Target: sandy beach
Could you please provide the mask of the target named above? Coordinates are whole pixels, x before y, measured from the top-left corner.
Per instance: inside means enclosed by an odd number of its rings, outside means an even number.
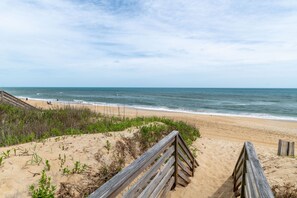
[[[158,116],[167,117],[176,120],[181,120],[194,125],[199,128],[202,137],[192,144],[198,150],[197,155],[197,160],[200,164],[195,173],[195,177],[191,179],[191,183],[185,188],[179,187],[170,193],[169,197],[197,197],[197,192],[199,192],[199,197],[232,197],[232,180],[231,175],[240,151],[243,145],[244,141],[251,141],[254,145],[268,181],[271,186],[278,184],[282,185],[287,182],[297,183],[297,158],[282,157],[276,156],[278,139],[283,139],[297,142],[297,122],[251,118],[220,116],[203,115],[135,109],[131,108],[106,106],[100,106],[76,104],[70,104],[74,107],[82,107],[89,108],[99,113],[111,115],[117,115],[130,117],[139,116]],[[109,138],[109,142],[114,142],[111,138],[119,138],[121,133],[115,134],[110,137],[105,137],[101,134],[79,136],[78,138],[68,137],[64,140],[54,141],[54,138],[44,143],[38,143],[36,147],[43,158],[58,160],[58,151],[62,144],[71,144],[70,148],[68,152],[73,153],[73,162],[77,159],[90,166],[95,165],[91,158],[98,149],[103,149],[103,143]],[[15,157],[5,164],[6,169],[2,169],[0,173],[1,182],[0,185],[0,192],[6,191],[8,196],[3,197],[12,197],[24,193],[27,187],[25,184],[30,184],[37,179],[32,175],[30,167],[23,176],[20,173],[27,158],[22,159],[21,164],[16,164]],[[54,108],[59,108],[66,105],[62,103],[54,102],[49,106],[46,101],[30,100],[27,102],[37,107],[45,109]],[[22,148],[33,149],[35,143],[29,143],[21,146]],[[13,185],[14,189],[18,185],[19,192],[10,191]],[[1,152],[10,148],[0,148]],[[15,181],[16,176],[23,179]],[[53,177],[57,173],[52,172]],[[62,177],[62,182],[66,179]]]

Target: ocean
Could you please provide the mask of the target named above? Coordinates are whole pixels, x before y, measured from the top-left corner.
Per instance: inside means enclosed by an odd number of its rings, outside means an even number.
[[[187,112],[199,114],[235,116],[252,117],[274,119],[297,121],[297,89],[234,89],[212,88],[37,88],[32,87],[28,88],[0,88],[18,97],[52,101],[58,100],[67,103],[85,103],[90,104],[122,106],[144,109],[168,111],[181,112]]]

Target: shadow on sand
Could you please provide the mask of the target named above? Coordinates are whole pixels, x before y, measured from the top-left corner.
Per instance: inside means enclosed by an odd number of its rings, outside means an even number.
[[[235,198],[233,191],[233,178],[231,175],[218,189],[212,196],[209,197],[211,198]]]

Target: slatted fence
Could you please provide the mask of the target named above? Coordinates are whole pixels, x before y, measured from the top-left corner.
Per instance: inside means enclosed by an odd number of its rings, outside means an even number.
[[[190,181],[189,177],[194,176],[195,167],[199,166],[191,152],[180,135],[178,131],[173,131],[146,152],[131,164],[116,175],[104,184],[89,196],[91,198],[99,198],[114,197],[118,196],[123,197],[143,197],[141,198],[150,197],[166,197],[167,193],[177,185],[186,186]]]
[[[36,109],[36,108],[29,104],[19,99],[8,93],[4,91],[0,91],[0,102],[9,104],[15,106],[27,109]]]
[[[273,198],[274,196],[268,183],[256,154],[253,144],[249,142],[245,142],[233,172],[234,186],[233,190],[236,197],[238,196],[246,198]]]

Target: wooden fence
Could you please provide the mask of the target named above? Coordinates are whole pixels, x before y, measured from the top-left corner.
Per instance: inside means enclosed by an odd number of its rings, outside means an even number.
[[[119,196],[124,197],[166,197],[167,193],[177,185],[186,186],[190,181],[189,177],[194,176],[195,167],[199,166],[191,152],[180,135],[178,131],[173,131],[146,152],[131,164],[116,175],[104,184],[89,196],[90,198],[113,197]]]
[[[0,102],[9,104],[15,106],[27,109],[36,109],[36,108],[25,102],[4,91],[0,91]]]
[[[263,170],[260,164],[255,151],[253,144],[249,142],[245,142],[242,150],[235,167],[233,173],[234,183],[234,187],[233,189],[236,197],[238,196],[248,198],[273,198],[274,196],[269,185],[265,176],[264,175]]]

